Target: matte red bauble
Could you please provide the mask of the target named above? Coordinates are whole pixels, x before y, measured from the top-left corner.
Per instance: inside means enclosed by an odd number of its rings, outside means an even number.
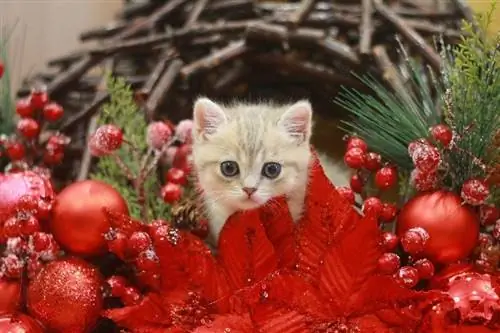
[[[106,242],[103,235],[109,230],[110,225],[102,208],[107,208],[116,213],[128,215],[128,209],[127,204],[119,192],[109,185],[103,182],[92,180],[87,180],[74,183],[68,186],[61,191],[56,198],[53,210],[53,214],[50,224],[50,228],[55,238],[61,246],[73,253],[86,256],[98,255],[106,250]]]
[[[0,279],[0,313],[10,313],[15,312],[18,308],[20,304],[21,294],[21,287],[19,281],[12,281],[8,280]]]
[[[423,194],[417,196],[408,201],[402,208],[399,214],[397,222],[397,234],[401,238],[408,229],[420,227],[427,231],[429,238],[426,243],[423,251],[422,256],[427,258],[436,263],[446,264],[455,262],[468,256],[477,244],[479,232],[479,220],[477,215],[469,207],[462,205],[462,201],[460,197],[452,192],[440,191]]]
[[[24,314],[18,313],[5,313],[0,316],[0,332],[5,333],[44,333],[45,331],[42,327],[37,321],[30,317]]]
[[[22,202],[28,202],[31,204],[30,208],[35,209],[34,213],[38,219],[45,219],[48,215],[52,206],[55,195],[50,180],[37,173],[30,171],[19,172],[6,174],[0,174],[0,224],[5,221]]]
[[[29,313],[35,318],[41,321],[50,331],[78,333],[90,332],[97,322],[103,304],[101,292],[102,279],[97,269],[82,259],[76,258],[68,258],[51,262],[33,279],[29,285],[27,293],[27,305]]]

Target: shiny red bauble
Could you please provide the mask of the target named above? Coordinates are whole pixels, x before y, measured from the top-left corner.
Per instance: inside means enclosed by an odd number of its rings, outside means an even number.
[[[0,332],[5,333],[44,333],[45,331],[41,324],[34,319],[24,314],[20,313],[4,313],[0,315]]]
[[[390,188],[396,184],[397,180],[397,173],[395,168],[393,167],[383,167],[377,171],[375,175],[375,183],[378,188],[382,190],[386,190]]]
[[[366,152],[368,148],[368,146],[364,140],[358,137],[350,137],[347,142],[346,149],[347,150],[354,148],[358,148],[362,150],[364,152]]]
[[[17,124],[17,129],[20,134],[24,137],[28,139],[33,139],[39,135],[40,131],[40,127],[39,123],[35,120],[31,118],[21,118]]]
[[[20,304],[21,296],[21,286],[19,281],[11,280],[0,279],[0,313],[6,313],[4,312],[10,313],[15,312],[18,308]]]
[[[452,192],[442,191],[435,191],[437,192],[422,194],[417,196],[408,201],[402,208],[398,216],[397,227],[397,233],[400,238],[410,229],[415,228],[422,228],[428,233],[429,237],[421,254],[424,257],[428,258],[435,263],[452,263],[468,256],[477,244],[479,232],[479,218],[471,208],[463,205],[460,197]]]
[[[31,102],[29,98],[24,98],[16,101],[15,109],[17,114],[21,117],[23,118],[27,117],[31,117],[33,116],[35,111],[31,105]]]
[[[451,142],[453,138],[453,133],[451,129],[451,128],[446,125],[440,124],[437,125],[431,128],[431,134],[434,139],[439,142],[444,146],[447,147]]]
[[[51,102],[44,106],[43,111],[43,117],[48,121],[56,121],[60,119],[63,115],[64,111],[63,107],[57,103],[53,102]]]
[[[357,148],[355,147],[348,150],[347,150],[344,156],[344,161],[347,166],[354,169],[358,169],[364,166],[365,160],[365,150],[364,152],[361,148]]]
[[[50,331],[79,333],[90,332],[98,320],[103,304],[101,290],[103,283],[102,279],[97,269],[82,259],[76,258],[68,258],[51,262],[30,282],[27,293],[27,305],[29,313],[35,318],[41,321]]]
[[[66,187],[57,195],[53,210],[52,218],[50,221],[50,229],[55,238],[62,247],[71,252],[79,255],[88,256],[97,255],[106,251],[106,242],[103,235],[109,230],[110,226],[108,219],[103,210],[104,207],[116,213],[128,215],[128,207],[126,202],[119,192],[109,185],[103,182],[94,180],[87,180],[74,183]]]

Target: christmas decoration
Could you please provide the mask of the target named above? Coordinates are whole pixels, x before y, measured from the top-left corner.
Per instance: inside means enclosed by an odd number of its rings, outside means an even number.
[[[27,293],[28,304],[27,302],[28,311],[33,317],[39,320],[50,330],[61,332],[69,332],[82,333],[89,332],[95,325],[99,316],[102,306],[101,288],[102,284],[101,278],[96,268],[79,258],[65,258],[48,264],[30,283]]]
[[[59,244],[69,251],[75,254],[87,256],[102,254],[106,247],[104,234],[110,227],[104,212],[102,208],[107,208],[120,213],[128,214],[128,210],[127,203],[116,190],[107,184],[102,182],[92,180],[88,180],[74,183],[65,188],[57,195],[50,223],[50,230]]]
[[[43,327],[34,319],[24,314],[20,313],[4,313],[0,315],[0,332],[13,333],[19,332],[26,333],[44,333],[45,331]]]
[[[21,285],[19,281],[15,281],[9,280],[2,278],[0,281],[0,313],[13,313],[17,311],[20,305],[21,297]]]

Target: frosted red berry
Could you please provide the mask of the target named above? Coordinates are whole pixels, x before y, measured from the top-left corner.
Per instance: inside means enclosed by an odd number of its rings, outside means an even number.
[[[51,235],[48,234],[43,232],[36,232],[32,235],[31,240],[31,247],[32,245],[34,251],[37,252],[41,252],[45,251],[51,247],[52,239]]]
[[[384,222],[392,222],[395,218],[397,214],[397,207],[395,204],[389,203],[384,203],[380,215],[381,220]]]
[[[43,109],[43,116],[46,120],[51,122],[58,121],[63,115],[64,111],[62,106],[57,103],[53,102],[46,104]]]
[[[167,171],[166,176],[167,181],[176,184],[182,185],[186,185],[187,183],[187,176],[185,172],[181,169],[176,168],[172,167]]]
[[[369,214],[375,216],[379,217],[383,208],[383,204],[379,198],[373,197],[369,197],[364,201],[362,209],[363,213],[367,215]]]
[[[478,179],[469,179],[463,184],[461,192],[461,196],[464,201],[469,204],[474,205],[480,205],[484,204],[490,193],[487,183],[485,181]]]
[[[118,149],[121,145],[123,141],[123,135],[122,130],[118,127],[114,125],[107,124],[99,127],[95,133],[91,138],[89,142],[89,146],[93,154],[97,156],[105,155],[110,153]]]
[[[396,272],[394,276],[395,280],[401,284],[403,286],[407,288],[412,288],[418,284],[419,280],[419,276],[418,271],[416,268],[409,266],[403,266]]]
[[[392,251],[398,246],[399,240],[398,236],[396,234],[389,232],[383,232],[381,236],[382,239],[381,242],[382,247],[387,251]]]
[[[21,275],[24,266],[24,262],[17,256],[13,254],[7,254],[6,256],[2,258],[3,264],[2,266],[7,277],[14,278],[19,278]]]
[[[439,184],[439,178],[437,172],[425,172],[419,169],[414,169],[411,174],[410,179],[410,183],[414,186],[416,190],[420,192],[424,192],[433,190],[437,188]]]
[[[480,220],[483,225],[491,225],[495,223],[500,217],[500,210],[496,207],[493,205],[481,205],[479,209]]]
[[[354,204],[355,202],[355,196],[354,191],[350,188],[345,186],[343,187],[339,187],[336,189],[339,194],[344,198],[351,204]]]
[[[447,147],[451,142],[453,138],[453,133],[451,129],[446,125],[442,124],[440,124],[431,128],[431,134],[434,139],[439,142],[445,147]]]
[[[401,243],[404,250],[411,255],[414,256],[422,253],[429,238],[429,235],[425,229],[418,227],[412,228],[405,232],[401,238]]]
[[[365,156],[365,168],[371,171],[375,171],[379,169],[381,167],[381,163],[382,159],[380,155],[380,154],[373,152],[368,152]]]
[[[165,122],[161,121],[157,121],[149,124],[147,130],[146,136],[147,142],[150,147],[155,149],[160,150],[169,142],[172,137],[172,131],[170,127]]]
[[[417,270],[419,275],[420,279],[429,279],[434,276],[435,269],[434,264],[429,260],[424,258],[424,259],[417,260],[413,265]]]
[[[354,169],[358,169],[363,167],[365,162],[365,153],[362,149],[358,148],[355,147],[348,150],[346,152],[344,156],[344,161],[347,166]]]
[[[139,254],[136,259],[136,264],[137,268],[141,271],[151,271],[156,269],[159,263],[158,258],[153,250],[147,250],[140,253]]]
[[[113,275],[106,280],[107,283],[110,288],[110,293],[112,297],[122,297],[125,293],[128,284],[125,278],[121,276]]]
[[[400,266],[400,259],[398,255],[394,253],[390,252],[386,253],[385,253],[379,258],[378,263],[378,269],[381,273],[386,274],[392,274],[396,272],[396,271]]]
[[[56,165],[61,163],[64,158],[64,152],[59,150],[45,150],[45,151],[43,155],[43,161],[46,165],[51,166]]]
[[[4,222],[3,227],[3,234],[7,237],[16,237],[21,236],[21,224],[19,220],[15,217],[11,217]]]
[[[33,215],[29,214],[26,218],[20,221],[21,227],[21,232],[24,236],[28,236],[32,235],[37,232],[40,231],[40,225],[38,220]]]
[[[436,147],[429,144],[417,144],[411,156],[413,162],[416,168],[424,172],[435,172],[438,168],[441,162],[441,155]]]
[[[21,255],[25,252],[26,252],[28,245],[26,241],[23,238],[19,237],[12,237],[7,239],[4,253],[6,254],[10,254]]]
[[[39,123],[35,120],[31,118],[23,118],[18,121],[17,125],[17,129],[20,134],[24,137],[28,139],[32,139],[36,137],[40,132],[40,128]]]
[[[71,140],[70,138],[62,134],[54,134],[56,135],[51,135],[47,141],[46,148],[48,150],[52,150],[57,151],[62,150],[65,146],[69,144]]]
[[[49,102],[49,98],[45,87],[40,87],[42,88],[33,89],[30,95],[30,102],[32,107],[37,110],[39,109],[43,109],[44,106]]]
[[[395,168],[393,167],[385,166],[387,167],[383,167],[376,172],[375,179],[375,183],[378,188],[382,190],[386,190],[392,187],[396,184],[397,180],[397,173]]]
[[[161,195],[163,200],[167,203],[172,203],[177,201],[181,199],[182,195],[182,189],[180,185],[169,182],[161,188]]]
[[[33,108],[29,99],[27,98],[23,98],[18,100],[17,99],[15,108],[16,112],[20,117],[24,118],[29,117],[33,117],[35,112]]]
[[[190,144],[192,143],[192,139],[193,121],[190,119],[187,119],[180,121],[175,128],[175,134],[178,139],[183,143],[187,143]]]
[[[350,188],[356,193],[360,193],[363,191],[364,183],[362,179],[358,174],[355,174],[351,176],[350,181]]]
[[[136,288],[132,286],[127,286],[129,287],[126,287],[124,292],[122,296],[121,297],[122,302],[127,306],[135,305],[139,303],[142,297],[140,293]]]
[[[136,256],[140,253],[147,250],[151,247],[152,243],[151,244],[151,239],[148,233],[140,231],[132,233],[127,243],[128,250],[131,255]]]
[[[366,153],[368,149],[368,146],[364,140],[358,137],[350,137],[347,142],[346,150],[351,150],[349,149],[356,148],[360,149],[365,153]]]
[[[112,236],[112,238],[107,240],[109,241],[107,243],[109,251],[114,254],[118,257],[123,260],[126,258],[128,239],[126,235],[124,233],[120,232],[111,232]]]

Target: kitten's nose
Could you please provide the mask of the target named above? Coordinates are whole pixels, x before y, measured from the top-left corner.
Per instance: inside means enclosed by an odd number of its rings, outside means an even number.
[[[252,187],[243,187],[243,191],[250,197],[257,189],[258,188]]]

